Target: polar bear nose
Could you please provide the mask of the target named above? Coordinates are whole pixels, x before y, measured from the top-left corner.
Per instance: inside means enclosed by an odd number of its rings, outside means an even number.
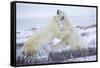
[[[57,14],[59,14],[60,10],[57,10]]]
[[[62,16],[61,19],[62,21],[64,18],[64,16]]]

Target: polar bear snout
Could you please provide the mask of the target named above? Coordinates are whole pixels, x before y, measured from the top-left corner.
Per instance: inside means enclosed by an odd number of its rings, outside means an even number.
[[[61,13],[60,12],[60,10],[57,10],[57,14]]]
[[[57,10],[57,15],[59,16],[60,20],[64,20],[64,16],[62,15],[64,15],[63,12],[62,12],[59,10]]]
[[[61,20],[64,20],[64,16],[63,17],[62,15]]]

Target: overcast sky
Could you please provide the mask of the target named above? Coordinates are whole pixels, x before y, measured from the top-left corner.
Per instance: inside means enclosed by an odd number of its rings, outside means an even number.
[[[39,17],[45,17],[54,16],[52,15],[56,14],[56,10],[58,9],[66,12],[68,16],[88,16],[86,15],[90,16],[93,15],[91,16],[96,15],[96,8],[88,7],[80,7],[74,6],[76,7],[72,6],[66,6],[52,5],[48,5],[34,4],[21,3],[17,3],[17,18],[32,18],[36,17],[34,18]]]
[[[51,18],[55,15],[57,10],[61,10],[65,12],[67,15],[69,19],[70,23],[74,24],[75,26],[79,25],[81,26],[90,25],[96,23],[96,8],[91,7],[87,7],[73,6],[67,6],[51,5],[36,4],[22,3],[17,3],[17,13],[16,11],[17,15],[17,27],[19,30],[28,28],[32,28],[33,27],[37,28],[41,27],[40,28],[44,27],[50,23]]]

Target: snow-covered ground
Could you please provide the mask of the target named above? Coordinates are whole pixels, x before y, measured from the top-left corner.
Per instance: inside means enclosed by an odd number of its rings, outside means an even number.
[[[69,58],[68,62],[72,62],[73,60],[73,62],[82,61],[95,61],[96,59],[96,55],[92,55],[94,56],[81,57],[70,59]]]
[[[78,32],[80,33],[82,37],[86,44],[85,46],[87,46],[87,48],[90,48],[89,52],[93,54],[90,54],[86,57],[80,57],[72,58],[70,57],[67,61],[67,62],[71,62],[84,61],[95,61],[96,59],[96,53],[95,52],[91,52],[92,50],[90,49],[95,49],[92,51],[96,51],[96,26],[90,27],[91,25],[87,26],[82,27],[84,28],[77,27]],[[41,29],[35,28],[36,29],[31,30],[33,29],[18,30],[16,34],[17,38],[16,39],[17,48],[16,53],[17,54],[16,57],[18,60],[18,57],[22,57],[23,59],[22,53],[20,51],[20,45],[23,45],[24,41],[26,41],[30,36],[36,32],[41,31]],[[50,50],[50,45],[46,46],[45,48],[45,46],[40,48],[37,55],[37,59],[41,60],[42,59],[48,60],[46,59],[50,58],[50,54],[49,56]],[[54,39],[52,43],[55,44],[61,40]],[[68,46],[66,49],[66,46],[65,49],[70,50],[70,49]],[[53,58],[55,58],[55,54],[56,53],[53,54],[54,56]],[[59,57],[57,58],[61,59],[63,58]],[[60,56],[61,52],[60,55],[58,52],[57,55],[59,54]],[[65,48],[63,46],[62,48]],[[63,54],[64,56],[66,55],[64,54]],[[34,63],[35,62],[31,63],[34,64]],[[95,25],[97,24],[92,24]],[[75,53],[77,54],[76,51]],[[62,50],[64,50],[62,49],[60,49]],[[64,62],[64,59],[63,60]],[[46,62],[47,64],[47,61]]]
[[[96,47],[96,27],[92,27],[85,29],[83,29],[89,26],[86,26],[82,29],[81,29],[78,27],[77,29],[79,33],[80,33],[84,40],[88,45],[86,46],[91,47]],[[40,31],[42,29],[37,29],[37,28],[34,30],[30,29],[26,30],[27,29],[23,30],[18,30],[16,36],[17,36],[16,40],[17,44],[20,43],[22,43],[26,40],[33,34],[36,32]],[[57,42],[60,40],[56,41]],[[54,40],[54,42],[55,42],[55,41]]]

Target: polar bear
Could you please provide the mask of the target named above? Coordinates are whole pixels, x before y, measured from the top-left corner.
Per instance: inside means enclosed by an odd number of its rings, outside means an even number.
[[[55,16],[56,20],[55,22],[57,22],[59,26],[58,29],[61,29],[59,30],[64,32],[62,32],[57,34],[57,39],[61,39],[61,41],[55,45],[53,45],[51,49],[52,49],[51,52],[59,52],[60,51],[61,53],[62,49],[61,51],[62,47],[64,50],[68,44],[71,50],[81,50],[83,48],[87,48],[87,46],[85,46],[86,44],[79,33],[77,31],[74,25],[72,25],[69,21],[68,17],[63,11],[57,10],[57,15]]]
[[[58,39],[62,40],[61,41],[51,47],[51,51],[54,52],[58,50],[58,48],[59,50],[61,46],[64,46],[61,44],[68,44],[70,45],[72,49],[80,49],[82,47],[82,43],[80,37],[80,36],[75,30],[75,29],[69,21],[66,15],[63,11],[57,10],[57,14],[53,16],[49,24],[41,31],[34,34],[26,41],[21,49],[23,53],[27,55],[36,56],[36,55],[38,52],[40,48],[40,47],[45,46],[46,46],[52,42],[55,38]]]
[[[45,45],[46,45],[50,44],[53,39],[56,38],[61,38],[62,39],[66,36],[68,35],[65,35],[69,33],[67,32],[69,31],[65,30],[65,25],[64,27],[65,23],[60,23],[64,26],[61,26],[61,28],[59,28],[58,19],[56,19],[60,17],[63,21],[63,16],[59,16],[58,14],[58,10],[57,13],[55,16],[53,16],[49,24],[48,23],[48,27],[47,25],[44,29],[39,32],[35,33],[26,41],[21,49],[22,52],[27,55],[35,56],[39,50],[39,48]]]

